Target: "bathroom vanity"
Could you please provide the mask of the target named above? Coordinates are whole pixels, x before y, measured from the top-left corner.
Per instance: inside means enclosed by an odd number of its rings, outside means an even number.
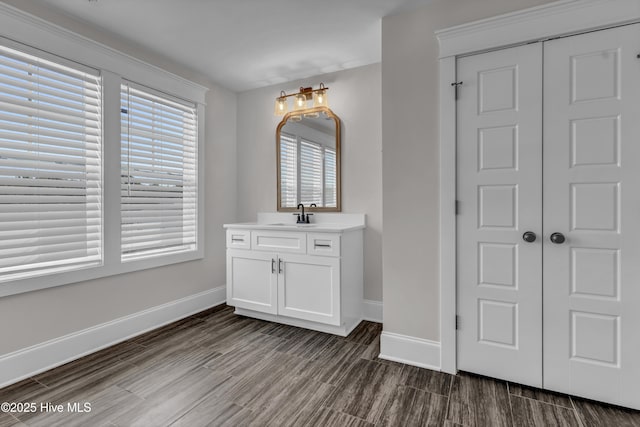
[[[252,223],[226,224],[227,268],[227,304],[235,307],[237,314],[345,336],[355,328],[362,319],[363,285],[363,230],[365,226],[365,216],[361,214],[316,214],[312,224],[295,224],[295,218],[289,213],[258,213],[258,222]]]

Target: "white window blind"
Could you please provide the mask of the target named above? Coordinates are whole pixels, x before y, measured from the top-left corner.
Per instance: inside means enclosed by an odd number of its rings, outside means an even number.
[[[336,179],[336,153],[334,149],[325,148],[324,153],[324,202],[323,206],[337,206],[337,199],[336,190],[337,186]]]
[[[101,166],[101,80],[98,72],[51,55],[18,46],[0,39],[0,282],[100,265],[102,261]]]
[[[197,106],[129,82],[121,86],[121,256],[123,261],[134,260],[173,253],[197,250]]]
[[[281,205],[284,207],[297,207],[298,193],[297,188],[298,176],[297,160],[298,154],[296,137],[292,135],[281,133],[280,142],[280,163]]]
[[[323,164],[322,147],[318,144],[301,138],[300,145],[300,203],[307,205],[314,203],[318,206],[323,206]]]

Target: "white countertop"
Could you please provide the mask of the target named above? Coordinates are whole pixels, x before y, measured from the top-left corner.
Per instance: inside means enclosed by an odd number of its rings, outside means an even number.
[[[353,224],[319,223],[302,224],[290,223],[267,223],[248,222],[244,223],[223,224],[225,229],[242,229],[271,230],[294,231],[317,232],[342,232],[356,230],[365,228],[365,224]]]
[[[224,224],[224,229],[244,229],[267,230],[297,231],[320,232],[343,232],[362,229],[366,228],[366,220],[364,214],[324,213],[315,213],[311,217],[311,224],[297,224],[295,216],[290,212],[285,213],[277,212],[268,212],[266,213],[258,213],[256,222],[251,222]]]

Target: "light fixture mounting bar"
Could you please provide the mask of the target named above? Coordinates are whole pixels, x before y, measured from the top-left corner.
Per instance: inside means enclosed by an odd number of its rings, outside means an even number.
[[[328,87],[324,87],[323,84],[320,88],[316,89],[314,89],[311,87],[303,88],[305,87],[300,87],[299,92],[295,93],[281,95],[277,97],[279,99],[286,98],[294,96],[301,94],[305,95],[307,99],[311,99],[313,93],[321,91],[327,90],[330,88]]]

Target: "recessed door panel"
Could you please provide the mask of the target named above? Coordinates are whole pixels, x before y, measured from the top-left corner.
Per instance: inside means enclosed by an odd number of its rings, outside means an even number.
[[[542,384],[541,289],[541,238],[528,244],[521,236],[527,231],[541,235],[541,108],[542,49],[540,43],[458,59],[459,80],[465,83],[459,88],[458,111],[458,198],[460,202],[460,214],[458,218],[458,314],[460,318],[458,334],[458,367],[463,370],[537,386]]]
[[[517,311],[517,304],[483,299],[478,299],[478,338],[481,343],[490,345],[505,346],[511,349],[517,350],[517,338],[518,340],[517,327],[518,318]]]
[[[584,53],[578,53],[569,56],[570,62],[570,83],[571,103],[585,102],[602,100],[610,98],[618,98],[620,93],[619,89],[620,81],[620,49],[615,48],[613,49],[605,49],[585,50]],[[577,40],[574,37],[570,40]],[[552,68],[556,64],[551,64]]]
[[[517,126],[502,126],[490,128],[479,129],[479,136],[478,140],[479,146],[479,153],[478,158],[479,162],[478,171],[495,170],[516,170],[518,157],[517,153],[518,147],[518,143],[517,139],[518,131]]]
[[[620,182],[582,182],[578,183],[570,183],[571,217],[571,230],[580,231],[598,231],[618,233],[618,229],[619,207],[619,194]]]
[[[586,248],[571,247],[571,254],[570,281],[572,295],[593,298],[618,299],[620,295],[619,293],[620,283],[620,251],[612,249]]]
[[[601,117],[571,120],[571,143],[572,167],[597,166],[601,165],[614,166],[620,166],[620,142],[619,135],[620,119],[618,115],[611,117]]]
[[[490,243],[480,242],[478,250],[479,286],[493,286],[508,287],[513,289],[517,289],[518,247],[516,244]]]
[[[640,341],[637,336],[640,325],[640,175],[640,61],[640,25],[637,24],[545,42],[544,135],[544,218],[545,234],[543,288],[544,294],[544,388],[640,409]],[[562,232],[566,239],[562,244],[550,243],[549,235]]]
[[[517,227],[518,209],[517,199],[518,195],[518,188],[516,184],[511,185],[484,185],[478,186],[478,217],[479,228],[499,228],[514,229]]]
[[[479,115],[495,112],[512,110],[516,110],[518,106],[518,72],[517,65],[511,65],[501,68],[495,68],[493,67],[478,71],[477,75],[478,99],[478,111]]]
[[[620,330],[619,325],[620,317],[586,312],[571,311],[571,354],[570,359],[574,362],[579,362],[585,364],[608,365],[615,368],[619,368],[620,361],[619,356],[619,334]]]

